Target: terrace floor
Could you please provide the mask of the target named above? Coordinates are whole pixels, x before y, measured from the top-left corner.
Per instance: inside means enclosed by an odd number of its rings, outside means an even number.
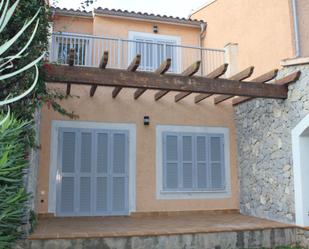
[[[178,212],[172,213],[156,215],[135,215],[128,217],[81,217],[59,218],[43,218],[39,219],[39,223],[33,234],[29,238],[30,240],[43,239],[57,239],[90,238],[113,237],[149,236],[186,234],[208,233],[245,231],[284,228],[292,228],[296,226],[242,215],[235,212],[220,213],[210,212]]]

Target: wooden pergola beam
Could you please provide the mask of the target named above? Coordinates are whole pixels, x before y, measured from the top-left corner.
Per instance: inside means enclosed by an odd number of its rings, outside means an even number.
[[[75,50],[74,48],[70,48],[68,58],[68,65],[72,67],[74,66],[75,56]],[[66,95],[70,95],[71,88],[71,84],[67,84],[66,93]]]
[[[295,82],[300,78],[301,72],[302,71],[297,71],[295,72],[294,72],[280,79],[274,81],[273,84],[280,85],[287,85]]]
[[[99,68],[101,69],[105,69],[107,65],[108,61],[108,51],[104,51],[103,55],[100,61]],[[90,97],[93,97],[97,88],[97,85],[92,85],[90,91]]]
[[[209,78],[214,79],[218,78],[223,75],[224,75],[228,67],[228,65],[229,64],[225,63],[207,75],[206,74],[206,78]],[[213,95],[214,94],[200,94],[196,96],[195,97],[194,102],[197,103],[198,103],[207,98]]]
[[[267,82],[273,79],[277,76],[278,72],[278,69],[274,69],[269,72],[262,75],[252,80],[254,82],[266,83]],[[251,99],[251,97],[237,96],[232,101],[233,105],[236,105],[243,102],[247,101]]]
[[[184,76],[185,76],[189,77],[193,75],[199,70],[201,61],[197,61],[195,62],[183,71],[181,75]],[[155,95],[155,101],[156,101],[160,99],[164,96],[169,92],[168,90],[164,90],[163,92],[162,90],[158,92]]]
[[[232,80],[217,78],[219,79],[211,79],[197,76],[191,77],[179,75],[171,74],[158,75],[150,72],[132,72],[124,70],[114,69],[108,69],[102,70],[98,68],[86,67],[71,67],[62,65],[50,64],[49,67],[51,69],[47,72],[45,80],[46,82],[70,84],[78,84],[91,85],[95,84],[99,86],[108,86],[115,87],[115,86],[131,88],[142,88],[156,90],[158,90],[201,93],[216,94],[220,94],[244,96],[267,98],[283,99],[287,98],[288,89],[286,85],[270,84],[261,84],[257,82],[243,82]]]
[[[252,74],[254,70],[254,68],[255,67],[251,66],[229,78],[231,80],[241,81],[250,77]],[[220,95],[214,98],[214,103],[217,104],[218,104],[224,101],[233,97],[235,96],[233,95]]]
[[[175,96],[175,102],[177,102],[189,95],[192,93],[190,92],[182,92],[184,93],[180,93]],[[197,71],[198,73],[198,71],[200,67],[201,61],[197,61],[195,64],[196,68],[195,73],[190,75],[191,76],[193,76]]]
[[[140,64],[141,60],[141,55],[139,54],[137,54],[130,64],[127,69],[127,71],[134,72],[136,71]],[[119,87],[115,87],[112,93],[112,97],[114,98],[118,97],[117,96],[120,92],[122,88],[123,87],[117,86]]]
[[[158,68],[154,73],[157,74],[163,74],[168,71],[171,65],[171,58],[167,58]],[[134,94],[134,99],[138,99],[147,89],[137,89]]]
[[[300,70],[290,74],[278,80],[276,80],[271,84],[283,85],[287,85],[296,82],[299,78],[301,74]],[[235,98],[234,98],[232,103],[234,107],[235,106],[237,105],[245,102],[252,99],[252,97],[249,97],[239,96]],[[275,75],[273,78],[274,78],[277,76]],[[269,81],[268,79],[267,81]]]

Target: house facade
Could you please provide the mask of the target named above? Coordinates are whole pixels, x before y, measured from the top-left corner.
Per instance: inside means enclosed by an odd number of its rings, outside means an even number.
[[[42,109],[38,120],[40,132],[40,145],[35,208],[42,221],[35,233],[30,236],[30,246],[42,248],[57,248],[70,247],[95,248],[103,245],[107,248],[257,248],[301,243],[308,246],[309,231],[295,226],[309,227],[309,200],[307,196],[308,182],[307,160],[309,116],[308,82],[309,72],[305,46],[306,32],[300,30],[307,17],[301,17],[305,1],[258,1],[255,9],[246,1],[211,0],[196,12],[189,19],[99,8],[89,12],[54,8],[53,22],[46,82],[51,91],[56,90],[71,96],[61,101],[61,106],[79,116],[75,120],[59,114],[46,105]],[[297,10],[298,19],[293,18]],[[299,31],[296,39],[296,25]],[[266,29],[268,22],[272,28]],[[65,218],[74,216],[75,220]]]
[[[154,97],[157,91],[149,90],[137,99],[132,98],[136,89],[122,89],[117,96],[113,95],[114,88],[98,88],[93,96],[89,96],[89,86],[74,86],[70,90],[71,95],[78,96],[61,101],[62,106],[78,115],[78,119],[74,120],[64,117],[45,106],[41,113],[40,139],[41,145],[37,191],[37,210],[39,214],[50,214],[54,216],[83,216],[130,215],[135,213],[204,210],[239,210],[236,131],[232,106],[227,104],[213,105],[213,98],[209,98],[195,105],[193,95],[175,103],[175,92],[170,92],[155,102]],[[100,9],[89,12],[55,9],[50,57],[52,62],[65,64],[71,47],[75,48],[75,66],[99,67],[99,59],[106,50],[109,54],[108,68],[127,68],[135,54],[141,54],[140,71],[154,71],[167,57],[173,61],[167,73],[180,73],[197,60],[202,62],[197,74],[205,75],[223,64],[225,53],[223,49],[200,49],[201,34],[206,23],[200,21],[112,10]],[[49,84],[50,89],[66,90],[61,85]]]
[[[235,45],[234,49],[237,54],[237,66],[238,70],[249,65],[255,65],[255,74],[259,74],[266,71],[282,66],[300,63],[308,62],[309,50],[308,39],[309,41],[308,30],[309,19],[306,14],[308,11],[308,2],[304,0],[265,0],[252,2],[244,0],[231,1],[225,0],[210,0],[198,9],[192,12],[191,17],[203,20],[207,20],[208,24],[204,46],[224,46],[229,43],[233,43]]]

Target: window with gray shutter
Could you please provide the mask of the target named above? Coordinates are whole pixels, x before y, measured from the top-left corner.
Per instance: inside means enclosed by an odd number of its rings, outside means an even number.
[[[224,134],[205,134],[170,132],[164,132],[163,137],[163,190],[170,191],[216,191],[225,189],[224,155]]]
[[[124,215],[128,213],[128,132],[124,131],[77,129],[62,128],[60,132],[59,142],[60,150],[59,170],[60,180],[58,183],[57,206],[57,215],[64,216],[113,215]]]

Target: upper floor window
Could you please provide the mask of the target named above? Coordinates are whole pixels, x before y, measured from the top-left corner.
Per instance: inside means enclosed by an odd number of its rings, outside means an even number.
[[[164,60],[170,57],[172,62],[169,72],[179,72],[178,68],[180,65],[180,55],[179,57],[180,48],[178,47],[180,44],[180,38],[175,36],[169,36],[146,33],[134,32],[129,32],[129,39],[134,41],[130,44],[131,48],[131,59],[137,54],[141,54],[141,62],[140,69],[144,71],[153,71],[157,69]]]

